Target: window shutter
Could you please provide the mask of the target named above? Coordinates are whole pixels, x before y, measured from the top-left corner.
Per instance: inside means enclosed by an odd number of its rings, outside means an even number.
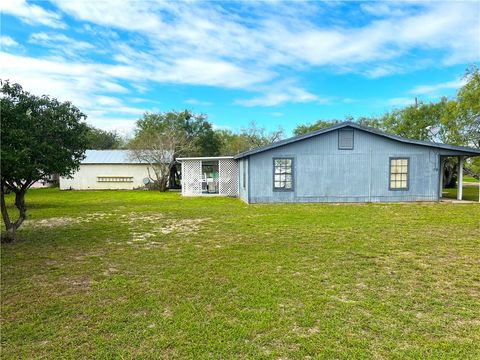
[[[338,148],[342,150],[352,150],[354,147],[354,131],[352,130],[339,130],[338,139]]]

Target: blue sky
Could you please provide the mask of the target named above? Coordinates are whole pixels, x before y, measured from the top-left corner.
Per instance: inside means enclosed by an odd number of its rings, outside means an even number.
[[[219,2],[194,2],[56,0],[49,1],[1,0],[1,78],[20,83],[29,91],[71,101],[88,115],[88,122],[98,127],[128,133],[144,112],[189,109],[207,114],[216,127],[238,130],[253,121],[272,130],[279,124],[289,133],[297,124],[325,119],[375,115],[413,102],[415,97],[428,101],[443,95],[452,96],[462,84],[462,76],[467,66],[480,60],[480,1],[456,2]]]

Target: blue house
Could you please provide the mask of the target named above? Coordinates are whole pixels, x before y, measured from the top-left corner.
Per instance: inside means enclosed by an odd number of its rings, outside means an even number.
[[[331,127],[281,141],[262,147],[250,150],[232,157],[210,158],[182,158],[182,195],[225,195],[238,196],[247,203],[326,202],[387,202],[410,201],[437,201],[442,197],[443,160],[448,157],[458,157],[458,176],[460,185],[462,181],[464,158],[474,156],[480,156],[480,150],[471,148],[409,139],[362,126],[352,122],[346,122]],[[457,196],[462,199],[461,185]]]

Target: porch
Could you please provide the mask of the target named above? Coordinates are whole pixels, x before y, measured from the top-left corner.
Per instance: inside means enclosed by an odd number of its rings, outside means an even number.
[[[448,155],[444,156],[440,156],[439,195],[439,201],[451,203],[471,203],[480,202],[480,182],[464,182],[464,168],[465,160],[469,157],[465,156],[455,156]],[[444,188],[444,180],[445,162],[449,157],[453,157],[457,159],[456,173],[457,179],[456,188]],[[467,192],[466,196],[463,195]]]
[[[182,170],[182,196],[238,196],[238,168],[237,161],[231,156],[224,157],[194,157],[182,158],[176,159],[181,162]]]

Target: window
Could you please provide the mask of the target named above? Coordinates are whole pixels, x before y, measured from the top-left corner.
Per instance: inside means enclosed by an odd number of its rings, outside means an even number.
[[[408,190],[409,184],[408,185],[409,171],[409,158],[390,158],[390,190]]]
[[[97,182],[133,182],[133,177],[121,176],[98,176],[97,178]]]
[[[339,130],[338,135],[338,149],[343,150],[353,150],[354,146],[354,131],[352,130]]]
[[[293,158],[274,158],[274,190],[279,191],[293,191]]]

